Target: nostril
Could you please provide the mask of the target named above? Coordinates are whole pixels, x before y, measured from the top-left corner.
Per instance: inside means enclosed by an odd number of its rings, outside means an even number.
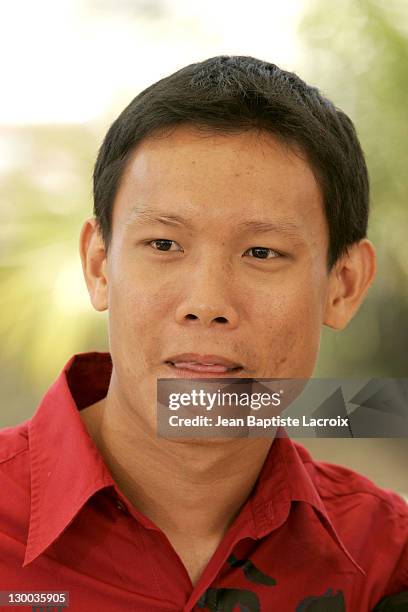
[[[222,316],[217,316],[219,317],[215,317],[211,320],[213,321],[224,324],[228,323],[228,319],[226,317]],[[199,320],[200,318],[200,316],[195,315],[191,313],[189,313],[184,316],[184,319],[189,320]]]

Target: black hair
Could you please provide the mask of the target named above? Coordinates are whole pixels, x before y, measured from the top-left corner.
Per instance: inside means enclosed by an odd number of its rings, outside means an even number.
[[[260,130],[269,133],[306,156],[321,189],[329,231],[328,270],[347,251],[349,246],[366,236],[369,210],[369,178],[363,152],[352,121],[316,88],[307,84],[295,74],[281,69],[274,64],[251,57],[221,55],[185,67],[151,85],[134,98],[109,128],[98,154],[94,170],[94,212],[106,249],[111,241],[112,210],[116,194],[128,160],[138,144],[145,138],[182,124],[190,124],[204,130],[226,134],[254,130]]]

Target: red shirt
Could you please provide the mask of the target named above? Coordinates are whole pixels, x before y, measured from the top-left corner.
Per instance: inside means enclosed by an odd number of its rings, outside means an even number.
[[[132,505],[117,487],[77,411],[107,395],[112,366],[108,353],[89,353],[72,357],[49,390],[32,418],[17,426],[0,430],[0,591],[68,591],[70,595],[69,609],[75,612],[90,611],[181,612],[205,610],[236,611],[332,611],[364,612],[371,610],[385,595],[408,589],[407,504],[396,493],[381,489],[366,478],[344,467],[314,461],[306,449],[288,438],[275,438],[252,493],[232,525],[194,588],[180,559],[162,531]]]

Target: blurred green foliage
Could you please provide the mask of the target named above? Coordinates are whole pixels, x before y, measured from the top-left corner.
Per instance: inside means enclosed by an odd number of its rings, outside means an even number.
[[[103,314],[94,312],[89,302],[82,275],[77,245],[82,220],[92,213],[91,174],[98,146],[106,126],[57,126],[2,128],[1,132],[5,154],[1,170],[3,179],[0,195],[1,246],[0,251],[1,312],[0,335],[2,349],[0,383],[8,403],[1,418],[2,424],[16,422],[33,412],[37,399],[73,353],[89,350],[107,350],[107,317]],[[317,376],[407,376],[408,322],[408,184],[406,176],[408,145],[407,103],[408,95],[408,37],[400,25],[407,22],[407,4],[369,0],[344,0],[335,4],[320,0],[309,4],[300,31],[304,47],[301,77],[316,85],[353,118],[366,153],[372,184],[372,212],[369,234],[378,250],[378,275],[365,303],[346,330],[337,333],[324,327]]]
[[[377,247],[378,263],[377,278],[360,310],[346,329],[338,333],[324,327],[320,355],[316,375],[327,376],[408,376],[408,187],[407,172],[408,150],[408,4],[404,2],[369,0],[343,0],[335,5],[323,0],[308,4],[308,11],[302,23],[300,31],[304,47],[302,77],[318,87],[353,119],[366,155],[371,181],[371,216],[368,236]]]
[[[78,237],[83,220],[92,214],[92,192],[91,183],[92,169],[99,136],[88,127],[67,125],[12,128],[2,129],[2,140],[6,154],[3,160],[3,178],[0,193],[0,277],[1,289],[0,300],[1,316],[0,320],[1,356],[0,381],[7,404],[3,410],[2,424],[18,420],[23,416],[31,414],[33,409],[29,404],[33,397],[39,397],[72,354],[92,347],[101,350],[106,350],[106,316],[96,314],[91,307],[83,279],[78,249]]]

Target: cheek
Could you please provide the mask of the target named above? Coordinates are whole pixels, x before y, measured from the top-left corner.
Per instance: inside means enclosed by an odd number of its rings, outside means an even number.
[[[111,277],[109,288],[109,311],[110,329],[115,332],[111,334],[111,340],[120,335],[121,343],[129,347],[132,352],[139,353],[142,345],[157,345],[157,340],[160,336],[160,327],[164,322],[169,311],[169,302],[172,298],[172,287],[164,283],[158,284],[154,279],[142,277],[137,274],[127,273],[124,269],[123,272]]]
[[[316,362],[320,339],[321,321],[321,308],[319,298],[315,291],[311,291],[310,284],[302,284],[298,283],[295,287],[276,290],[272,298],[265,295],[263,300],[258,300],[254,308],[254,319],[260,322],[257,335],[258,354],[262,354],[265,365],[264,377],[274,376],[279,377],[301,377],[310,375]]]
[[[272,290],[263,291],[256,296],[252,295],[252,301],[253,305],[251,317],[253,321],[263,321],[266,326],[274,330],[279,329],[298,329],[303,327],[310,328],[314,328],[318,326],[322,315],[320,291],[310,278],[302,281],[300,278],[297,282],[275,284]]]

